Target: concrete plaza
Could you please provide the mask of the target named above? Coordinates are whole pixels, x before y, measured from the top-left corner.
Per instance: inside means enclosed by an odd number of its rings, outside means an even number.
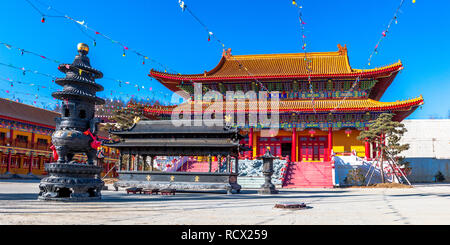
[[[266,196],[258,195],[256,190],[244,190],[239,194],[227,195],[223,192],[211,193],[178,193],[174,196],[148,195],[127,195],[123,189],[116,192],[110,185],[109,190],[103,191],[103,200],[94,202],[74,203],[46,202],[37,200],[39,180],[0,180],[0,225],[9,224],[107,224],[111,225],[132,224],[149,224],[153,225],[168,224],[173,225],[206,224],[247,224],[251,225],[274,224],[296,225],[309,224],[329,224],[333,225],[346,224],[450,224],[450,184],[430,184],[416,185],[410,189],[378,188],[294,189],[288,190],[282,189],[278,195]],[[275,204],[282,202],[304,202],[310,208],[299,210],[286,210],[273,208]]]

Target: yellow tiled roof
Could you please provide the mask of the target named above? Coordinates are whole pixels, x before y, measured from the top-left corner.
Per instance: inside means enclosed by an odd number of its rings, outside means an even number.
[[[335,52],[294,53],[282,54],[241,55],[231,55],[231,50],[225,52],[220,62],[215,68],[208,72],[205,71],[203,74],[194,74],[186,75],[165,73],[152,70],[150,75],[156,78],[178,79],[180,80],[193,79],[238,78],[252,77],[273,76],[302,76],[310,74],[311,76],[326,75],[331,75],[335,76],[344,75],[353,75],[361,73],[373,72],[395,68],[401,69],[402,65],[400,61],[390,65],[373,69],[364,70],[352,69],[349,63],[346,46],[338,45],[339,50]],[[307,60],[310,60],[310,72],[307,71]]]
[[[279,100],[279,111],[282,112],[290,111],[294,112],[298,111],[303,112],[313,111],[314,108],[317,111],[329,111],[338,108],[337,111],[384,111],[388,110],[397,111],[406,111],[415,106],[423,105],[423,99],[421,95],[420,97],[403,101],[391,102],[382,102],[370,99],[358,99],[336,100],[314,100],[314,107],[311,100]],[[244,111],[269,110],[272,108],[269,100],[267,105],[262,104],[258,104],[256,100],[248,101],[248,100],[243,103],[236,103],[233,110],[236,111]],[[150,113],[167,113],[172,111],[176,106],[161,106],[157,108],[147,107],[146,111]],[[217,110],[221,109],[220,104],[214,104],[219,106],[218,108],[211,107],[212,102],[200,102],[204,112],[207,108],[210,112],[213,108]],[[185,109],[191,108],[195,111],[197,109],[192,101],[190,101],[178,106],[178,108]],[[223,111],[227,111],[227,108],[232,109],[231,104],[233,102],[223,102]]]

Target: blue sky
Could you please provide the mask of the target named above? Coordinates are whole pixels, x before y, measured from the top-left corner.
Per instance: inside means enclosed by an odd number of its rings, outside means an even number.
[[[111,0],[83,1],[29,0],[48,15],[60,15],[52,9],[48,9],[48,5],[80,21],[84,20],[88,26],[140,52],[180,73],[198,73],[214,68],[220,60],[222,52],[221,45],[209,39],[206,31],[186,12],[181,11],[177,0],[145,1],[132,0],[128,1]],[[450,61],[450,47],[448,43],[450,35],[449,1],[443,0],[426,1],[418,0],[413,5],[412,0],[405,0],[397,24],[392,26],[371,63],[371,68],[393,63],[400,59],[404,63],[404,68],[383,96],[381,101],[396,101],[424,95],[425,105],[413,113],[410,118],[448,117],[450,112]],[[160,69],[158,65],[147,61],[143,66],[141,58],[127,51],[125,58],[121,47],[89,31],[83,33],[76,24],[62,18],[47,18],[45,23],[41,23],[41,16],[24,0],[5,2],[0,9],[0,41],[44,55],[62,62],[71,63],[76,53],[76,43],[84,42],[91,46],[90,56],[92,66],[104,72],[105,76],[142,85],[146,88],[139,91],[133,86],[120,86],[117,82],[106,79],[98,80],[106,89],[98,95],[104,98],[134,96],[141,98],[153,98],[167,101],[171,92],[147,76],[152,67]],[[187,5],[235,55],[302,52],[300,28],[297,10],[290,1],[258,1],[236,0],[225,1],[185,0]],[[318,0],[296,1],[303,6],[307,46],[307,52],[336,51],[338,43],[347,44],[351,67],[356,68],[366,67],[368,57],[399,4],[401,0],[348,0],[344,1]],[[57,69],[57,64],[29,54],[22,55],[17,51],[0,45],[0,62],[63,77]],[[56,103],[50,96],[51,89],[14,83],[12,88],[8,82],[0,80],[0,96],[10,98],[14,95],[27,103]],[[0,66],[0,77],[46,86],[56,87],[47,77],[29,73],[23,75],[21,71]],[[97,45],[93,47],[93,42],[85,33],[96,38]]]

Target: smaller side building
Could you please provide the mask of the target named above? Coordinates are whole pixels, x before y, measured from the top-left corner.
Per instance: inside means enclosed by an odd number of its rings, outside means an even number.
[[[55,129],[56,124],[54,118],[59,117],[59,113],[5,99],[0,98],[0,175],[7,173],[18,175],[27,175],[32,174],[37,176],[46,174],[44,167],[44,163],[54,161],[52,151],[50,148],[51,144],[51,136]],[[117,150],[102,146],[102,157],[99,163],[104,169],[104,174],[110,170],[118,160],[118,154]],[[86,161],[85,155],[76,154],[74,159],[78,161]],[[100,138],[106,139],[107,135],[102,131]],[[109,176],[116,175],[114,170],[107,175]]]
[[[408,143],[410,146],[409,150],[403,152],[402,154],[410,164],[412,171],[410,176],[408,176],[409,180],[416,183],[425,182],[435,182],[435,176],[439,171],[443,174],[445,178],[444,182],[450,182],[450,119],[411,119],[409,120],[404,120],[403,122],[408,131],[405,134],[402,139],[402,143]]]

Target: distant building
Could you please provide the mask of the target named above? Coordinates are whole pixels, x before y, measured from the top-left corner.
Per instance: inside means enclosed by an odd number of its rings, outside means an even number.
[[[0,98],[0,174],[9,173],[19,175],[33,174],[34,175],[45,175],[44,164],[53,161],[52,149],[50,149],[51,143],[51,136],[55,128],[55,122],[53,118],[60,117],[59,113],[5,99]],[[118,159],[118,151],[104,147],[101,155],[105,155],[100,161],[106,172],[115,165]],[[73,158],[78,161],[85,161],[87,157],[78,154]],[[102,139],[106,139],[107,135],[103,133]]]
[[[410,120],[404,120],[403,122],[408,131],[402,139],[402,143],[408,143],[410,146],[409,150],[403,152],[402,154],[410,164],[412,168],[412,173],[408,178],[413,182],[435,182],[435,176],[439,171],[445,176],[445,182],[450,182],[450,119],[412,119]]]

